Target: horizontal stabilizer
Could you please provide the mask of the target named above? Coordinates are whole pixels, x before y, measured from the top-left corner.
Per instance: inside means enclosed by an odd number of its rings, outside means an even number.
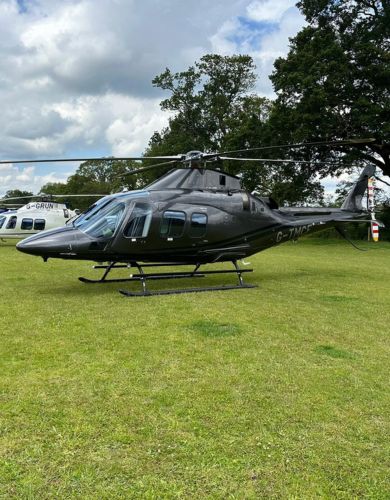
[[[384,228],[385,226],[386,225],[382,222],[377,220],[369,219],[356,219],[346,218],[344,219],[338,219],[334,222],[342,222],[351,223],[351,222],[358,223],[374,223],[378,224],[379,227]]]

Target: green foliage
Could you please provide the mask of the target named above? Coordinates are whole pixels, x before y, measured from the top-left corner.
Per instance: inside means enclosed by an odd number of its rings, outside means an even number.
[[[247,93],[252,90],[256,80],[255,67],[251,57],[242,55],[222,56],[215,54],[210,54],[204,56],[186,71],[174,74],[167,68],[163,73],[153,79],[153,85],[169,91],[172,95],[161,102],[161,109],[176,113],[170,121],[170,129],[178,134],[179,139],[185,148],[178,152],[185,152],[191,149],[210,150],[215,151],[223,149],[225,145],[224,138],[237,124],[242,113],[243,103],[248,98]],[[261,107],[266,104],[266,99],[256,99],[258,120],[260,122]]]
[[[359,0],[301,0],[298,4],[309,23],[291,41],[291,48],[286,58],[279,58],[275,63],[275,70],[271,77],[278,96],[271,118],[275,142],[292,142],[339,139],[355,137],[376,137],[379,143],[369,147],[357,149],[345,155],[340,151],[321,148],[314,150],[313,158],[341,160],[345,163],[370,161],[381,167],[386,174],[390,175],[389,147],[380,145],[381,141],[389,140],[390,124],[388,118],[390,114],[389,84],[390,78],[390,9],[388,1],[368,0],[363,2]],[[328,173],[340,173],[343,167],[316,167],[324,175]]]
[[[376,214],[377,219],[384,223],[385,227],[386,228],[380,228],[380,236],[381,240],[390,241],[390,207],[389,203],[384,203],[378,210]]]
[[[196,149],[203,151],[227,151],[244,149],[270,143],[272,139],[268,121],[272,106],[271,102],[264,98],[250,93],[253,89],[256,79],[254,62],[250,56],[224,56],[210,54],[203,57],[186,71],[173,74],[168,68],[153,80],[154,85],[170,92],[170,96],[161,103],[162,109],[173,113],[167,128],[161,132],[156,132],[151,138],[147,154],[154,155],[163,155],[181,153]],[[251,191],[256,189],[271,195],[282,203],[286,201],[293,203],[322,199],[322,189],[311,173],[289,167],[266,165],[260,162],[242,163],[225,161],[223,165],[224,170],[233,174],[241,174],[243,185]],[[162,172],[153,171],[145,176],[150,179]],[[254,151],[250,156],[257,158]]]
[[[27,191],[16,189],[12,189],[14,190],[8,190],[5,195],[0,198],[5,200],[8,198],[19,198],[14,200],[10,200],[10,203],[21,204],[26,204],[30,202],[31,200],[29,197],[33,195],[33,193],[29,191]]]
[[[122,161],[110,159],[108,160],[96,160],[83,162],[79,167],[74,174],[69,177],[66,183],[49,183],[41,187],[41,192],[48,194],[65,195],[60,200],[67,203],[71,206],[84,210],[94,202],[97,198],[89,197],[81,198],[66,197],[67,194],[108,194],[119,191],[124,187],[131,189],[136,189],[138,180],[135,176],[127,175],[125,173],[138,167],[139,165],[132,161]]]

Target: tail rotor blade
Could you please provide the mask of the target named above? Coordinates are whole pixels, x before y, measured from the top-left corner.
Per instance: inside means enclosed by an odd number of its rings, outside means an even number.
[[[371,223],[371,237],[374,242],[379,242],[379,226],[375,219],[375,175],[368,179],[368,187],[367,185],[368,193],[368,208],[371,215],[372,222]]]

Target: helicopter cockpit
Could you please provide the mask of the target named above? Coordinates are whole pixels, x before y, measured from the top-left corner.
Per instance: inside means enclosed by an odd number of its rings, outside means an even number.
[[[113,199],[97,209],[92,211],[90,215],[85,217],[79,221],[75,221],[74,226],[78,229],[94,238],[108,238],[112,237],[123,216],[126,206],[124,202],[116,199]]]
[[[144,204],[138,202],[138,196],[134,196],[134,192],[105,199],[105,202],[99,202],[94,205],[83,214],[73,221],[73,226],[91,237],[99,239],[108,239],[113,237],[126,212],[126,208],[129,207],[129,203],[134,199],[135,203],[131,208],[131,215],[125,231],[131,236],[134,234],[139,235],[143,234],[150,224],[151,212],[145,210]],[[142,192],[141,196],[145,196],[146,192]]]

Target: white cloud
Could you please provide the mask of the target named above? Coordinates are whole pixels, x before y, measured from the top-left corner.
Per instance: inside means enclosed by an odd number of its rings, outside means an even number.
[[[321,179],[319,178],[325,189],[326,194],[334,196],[337,186],[343,181],[351,182],[355,182],[361,173],[361,169],[356,168],[354,173],[350,174],[346,172],[342,173],[340,176],[336,177],[331,176],[327,176]],[[376,185],[376,189],[383,191],[387,195],[385,196],[390,196],[390,187],[383,183],[377,180]],[[385,182],[390,183],[390,178],[382,175],[380,176]]]
[[[286,11],[295,5],[295,2],[290,0],[255,0],[248,5],[246,10],[249,18],[255,21],[266,22],[264,21],[273,22],[278,22],[285,15]]]
[[[303,18],[295,7],[294,9],[289,9],[283,14],[277,28],[269,33],[262,37],[259,49],[253,52],[252,55],[257,64],[261,77],[260,81],[263,92],[270,96],[274,95],[271,83],[268,77],[273,72],[273,65],[276,58],[284,56],[288,52],[289,44],[289,38],[293,37],[303,27]]]
[[[271,98],[274,96],[272,85],[268,77],[272,72],[275,59],[284,55],[288,52],[289,44],[289,38],[294,36],[304,24],[304,19],[295,6],[295,0],[257,0],[249,3],[246,8],[246,19],[231,19],[223,23],[214,35],[210,39],[213,51],[224,54],[246,53],[252,56],[256,64],[259,78],[257,88],[258,92]]]
[[[212,45],[212,52],[218,53],[223,55],[227,55],[237,53],[239,50],[238,43],[231,39],[236,32],[240,29],[240,24],[238,20],[232,20],[232,19],[223,23],[216,33],[210,37],[211,47]]]
[[[169,114],[161,112],[158,104],[164,94],[152,86],[151,79],[168,67],[174,71],[182,71],[204,54],[214,51],[222,54],[249,53],[255,58],[260,75],[258,90],[272,96],[272,89],[267,76],[272,69],[273,58],[287,52],[288,36],[294,35],[303,22],[292,0],[230,0],[211,2],[204,0],[191,1],[135,0],[36,0],[24,3],[25,8],[21,10],[17,0],[0,0],[0,110],[0,156],[6,159],[21,159],[31,157],[133,155],[142,154],[154,130],[159,130],[167,124]],[[37,166],[31,171],[14,166],[11,174],[0,169],[0,192],[15,187],[28,188],[28,182],[32,182],[31,189],[39,188],[38,182],[47,182],[46,175],[51,179],[66,178],[67,167],[58,167],[51,174],[50,166]]]
[[[30,191],[34,193],[38,193],[41,187],[45,184],[51,182],[65,182],[68,176],[71,175],[71,170],[62,174],[59,174],[55,172],[50,172],[43,175],[38,174],[35,166],[24,166],[20,167],[12,164],[6,164],[4,165],[0,165],[0,197],[4,195],[7,191],[15,189]]]

